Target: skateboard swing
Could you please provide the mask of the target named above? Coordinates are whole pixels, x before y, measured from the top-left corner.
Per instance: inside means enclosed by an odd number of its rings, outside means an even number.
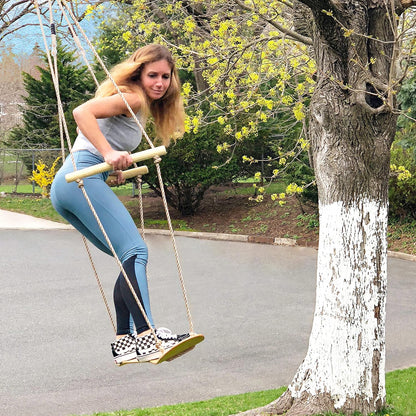
[[[151,360],[150,363],[155,364],[159,364],[166,361],[171,361],[193,350],[196,345],[204,340],[204,336],[200,334],[190,334],[190,336],[174,346],[168,349],[164,350],[162,348],[162,355],[157,359]],[[140,362],[136,359],[125,361],[116,365],[121,366],[128,364],[134,364]]]

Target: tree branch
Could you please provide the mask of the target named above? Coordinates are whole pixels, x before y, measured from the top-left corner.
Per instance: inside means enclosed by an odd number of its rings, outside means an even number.
[[[261,18],[263,20],[267,22],[281,32],[285,34],[294,40],[298,41],[307,45],[312,45],[312,40],[308,37],[303,36],[294,31],[291,30],[284,27],[272,19],[269,18],[262,14],[258,11],[251,7],[249,7],[239,0],[233,0],[241,9],[258,14]]]
[[[400,2],[402,7],[404,8],[402,9],[407,9],[411,7],[416,5],[416,0],[401,0]]]
[[[336,8],[335,4],[339,4],[338,2],[331,0],[298,0],[302,3],[309,7],[312,11],[316,12],[317,11],[326,10],[334,7]]]
[[[95,8],[104,3],[108,2],[108,0],[97,0],[97,2],[92,5],[93,7],[94,8]],[[77,19],[79,22],[83,20],[85,17],[87,12],[85,10],[85,12],[81,14],[81,15],[77,17]]]
[[[22,23],[21,20],[25,16],[35,12],[35,3],[31,0],[0,0],[0,40],[2,40],[9,35],[18,31],[23,27],[34,26],[38,25],[35,23]],[[48,0],[38,0],[36,5],[43,16],[46,12],[41,9],[48,4]],[[109,0],[96,0],[97,5]],[[82,20],[85,15],[85,13],[78,17],[78,20]]]

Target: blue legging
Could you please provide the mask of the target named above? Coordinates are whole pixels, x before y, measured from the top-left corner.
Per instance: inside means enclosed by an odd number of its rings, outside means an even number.
[[[150,305],[146,272],[148,253],[147,247],[128,211],[111,189],[105,182],[109,173],[102,173],[83,179],[84,187],[118,257],[122,263],[136,294],[143,306],[150,323],[153,327]],[[56,175],[51,188],[51,201],[57,212],[61,215],[98,248],[107,254],[112,255],[104,236],[81,190],[76,182],[66,183],[65,174],[73,171],[72,158],[68,157]],[[117,321],[117,334],[121,335],[132,332],[130,321],[132,317],[137,332],[139,333],[149,328],[123,275],[121,272],[114,286],[114,299]],[[87,151],[79,151],[72,153],[78,170],[103,162],[103,159]]]

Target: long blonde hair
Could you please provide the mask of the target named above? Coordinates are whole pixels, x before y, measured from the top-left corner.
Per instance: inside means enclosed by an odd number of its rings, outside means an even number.
[[[149,115],[153,116],[157,136],[162,140],[165,145],[168,145],[171,139],[180,137],[184,132],[184,122],[185,116],[183,104],[181,96],[181,84],[178,75],[175,63],[169,50],[165,47],[159,44],[151,44],[138,49],[127,59],[114,67],[110,72],[113,79],[122,92],[130,92],[137,93],[140,97],[143,104],[141,111],[142,117],[146,120]],[[141,74],[145,65],[159,60],[166,60],[171,68],[171,82],[166,92],[162,98],[153,101],[149,100],[140,85]],[[111,79],[107,79],[98,87],[95,97],[102,97],[114,95],[117,91]]]

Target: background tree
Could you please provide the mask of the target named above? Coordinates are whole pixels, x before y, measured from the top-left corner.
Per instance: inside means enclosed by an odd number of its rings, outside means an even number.
[[[0,115],[0,141],[8,135],[10,129],[21,122],[21,116],[17,105],[22,102],[21,97],[25,92],[21,72],[23,71],[35,77],[39,76],[36,66],[43,66],[39,59],[39,46],[35,44],[33,50],[29,55],[20,49],[18,54],[13,47],[20,43],[27,43],[36,32],[39,25],[36,10],[40,12],[42,18],[47,25],[49,21],[48,8],[48,0],[2,0],[0,4],[0,41],[4,41],[0,47],[0,69],[1,73],[0,82],[0,90],[1,94],[0,103],[1,108]],[[71,9],[78,21],[84,19],[88,10],[93,10],[106,0],[79,0],[75,2],[68,2]],[[66,23],[59,19],[60,26]],[[50,3],[55,6],[55,0]]]
[[[23,73],[26,94],[23,98],[24,104],[21,108],[22,116],[22,125],[11,130],[7,145],[16,148],[61,148],[59,122],[56,96],[46,55],[43,55],[44,67],[38,67],[39,76],[35,77],[27,73]],[[68,51],[68,49],[58,42],[57,51],[58,70],[60,79],[60,93],[64,111],[68,123],[68,127],[71,137],[76,137],[76,126],[72,116],[72,109],[90,97],[95,87],[86,67],[79,65],[73,52]]]
[[[416,69],[403,85],[398,95],[400,107],[403,113],[399,116],[398,123],[398,129],[396,137],[397,144],[404,149],[406,149],[412,156],[413,160],[413,164],[416,164]]]
[[[401,222],[413,221],[416,217],[416,129],[415,125],[416,119],[416,71],[403,85],[398,95],[399,103],[402,113],[399,117],[398,122],[398,127],[392,149],[391,165],[392,169],[389,186],[389,214],[392,221],[403,221]]]
[[[20,96],[23,92],[23,84],[21,76],[20,77],[21,68],[15,56],[9,48],[0,50],[0,142],[2,142],[9,129],[19,122],[19,118],[18,109],[16,103],[20,100]]]
[[[184,90],[191,116],[189,122],[189,130],[197,128],[202,124],[217,122],[222,125],[227,144],[233,146],[252,134],[256,134],[261,125],[282,112],[290,113],[293,107],[293,122],[304,120],[305,115],[302,111],[304,97],[308,97],[313,87],[314,82],[310,76],[315,70],[314,63],[306,53],[306,46],[294,45],[271,25],[261,20],[258,14],[243,9],[234,3],[220,4],[214,1],[210,2],[190,1],[171,4],[161,1],[153,1],[135,0],[130,2],[134,11],[131,21],[126,24],[125,39],[139,39],[143,42],[156,41],[169,44],[176,53],[178,65],[184,69],[193,73],[195,82],[186,84]],[[274,1],[270,8],[275,8],[275,15],[282,11],[282,4]],[[206,104],[207,111],[198,111]]]
[[[25,27],[32,26],[34,22],[26,21],[23,19],[29,14],[34,12],[35,8],[33,2],[28,0],[5,0],[0,3],[0,41]],[[42,5],[47,4],[47,1],[43,0],[39,0],[37,4]]]
[[[218,132],[219,128],[215,124],[202,127],[197,134],[185,133],[184,137],[169,146],[167,155],[163,156],[162,170],[166,196],[169,204],[176,209],[183,215],[191,215],[195,213],[203,199],[205,192],[212,186],[227,183],[237,178],[241,172],[242,166],[234,159],[227,163],[228,155],[220,154],[216,151]],[[153,163],[148,161],[149,173],[143,178],[156,193],[160,194],[159,183]]]

